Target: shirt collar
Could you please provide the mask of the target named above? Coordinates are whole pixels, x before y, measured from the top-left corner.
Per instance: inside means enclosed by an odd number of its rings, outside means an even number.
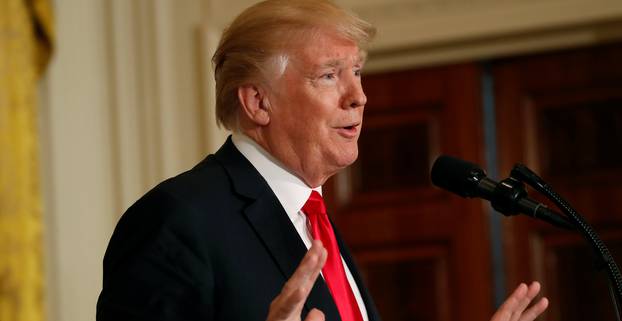
[[[232,133],[232,141],[235,146],[240,152],[257,170],[266,181],[289,216],[293,216],[300,211],[308,199],[313,189],[322,195],[322,190],[321,186],[312,189],[299,178],[291,172],[279,161],[271,155],[249,137],[240,133]]]

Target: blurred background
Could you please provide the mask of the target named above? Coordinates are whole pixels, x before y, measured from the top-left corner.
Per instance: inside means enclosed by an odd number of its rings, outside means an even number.
[[[622,0],[345,0],[337,1],[375,24],[379,32],[371,47],[363,81],[368,99],[358,162],[326,183],[330,212],[355,255],[385,321],[486,320],[505,295],[522,281],[540,280],[552,305],[542,320],[613,320],[605,273],[598,271],[592,254],[578,235],[521,217],[504,218],[481,201],[461,199],[430,186],[429,169],[438,154],[450,154],[481,164],[494,179],[506,178],[515,162],[523,162],[541,175],[587,217],[608,244],[619,263],[622,256],[622,156]],[[128,206],[156,183],[189,168],[220,146],[228,134],[215,126],[213,80],[210,59],[224,26],[253,0],[0,0],[0,321],[94,321],[95,305],[101,286],[103,252],[117,220]]]

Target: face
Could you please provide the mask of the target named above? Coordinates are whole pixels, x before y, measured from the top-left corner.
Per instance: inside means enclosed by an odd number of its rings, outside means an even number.
[[[270,152],[312,187],[320,185],[339,170],[353,163],[358,155],[357,141],[360,133],[366,99],[361,86],[361,71],[363,63],[358,46],[354,42],[329,34],[318,34],[298,48],[290,52],[286,69],[280,77],[273,81],[268,94],[270,115],[270,123],[265,128],[264,138]]]

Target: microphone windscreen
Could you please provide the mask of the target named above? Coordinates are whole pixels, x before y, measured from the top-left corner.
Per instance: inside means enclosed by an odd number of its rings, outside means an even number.
[[[485,176],[485,172],[475,164],[454,157],[443,155],[437,158],[432,167],[431,174],[431,179],[433,184],[439,187],[450,191],[464,197],[471,197],[475,196],[476,192],[477,181],[473,178],[480,178]]]

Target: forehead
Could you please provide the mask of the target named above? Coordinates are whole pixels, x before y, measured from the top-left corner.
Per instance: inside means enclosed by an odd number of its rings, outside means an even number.
[[[361,51],[357,44],[353,41],[330,33],[320,33],[318,32],[299,42],[291,51],[291,59],[298,64],[303,64],[302,67],[315,68],[337,66],[359,65],[363,63],[363,56]]]

